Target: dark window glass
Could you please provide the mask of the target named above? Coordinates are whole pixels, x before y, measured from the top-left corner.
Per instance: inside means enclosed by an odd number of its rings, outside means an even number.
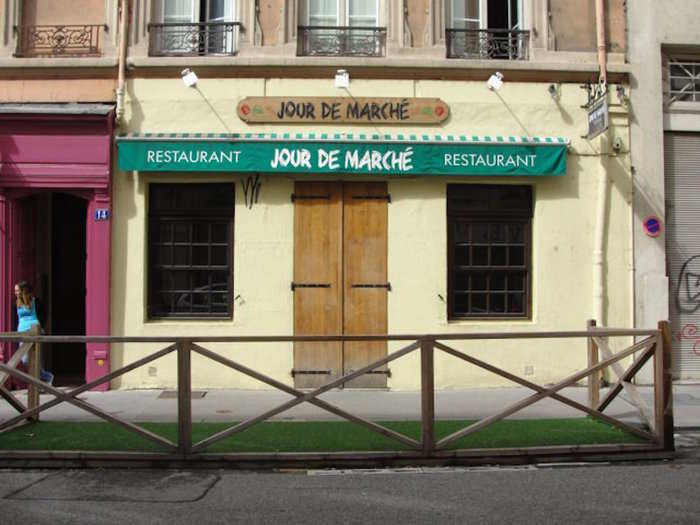
[[[532,191],[529,186],[515,185],[484,185],[450,184],[447,191],[448,249],[448,307],[449,319],[463,319],[475,317],[529,317],[530,276],[531,268],[530,253],[531,249]]]
[[[508,296],[508,313],[519,313],[523,311],[525,307],[524,300],[524,294],[520,293],[521,294],[517,294],[510,293]]]
[[[493,312],[501,313],[505,312],[505,294],[498,293],[496,294],[490,294],[490,311]]]
[[[487,266],[489,263],[489,250],[488,246],[475,246],[472,248],[473,252],[472,262],[471,262],[472,266]]]
[[[506,289],[506,276],[507,276],[506,272],[499,271],[495,272],[491,272],[490,286],[490,290],[498,291],[502,291]]]
[[[484,314],[488,312],[487,302],[488,298],[488,294],[482,293],[471,293],[471,312],[478,314]]]
[[[467,276],[471,275],[471,290],[478,291],[483,291],[487,290],[488,277],[488,273],[484,272],[475,271],[473,272],[463,272],[463,276]]]
[[[470,248],[467,244],[467,246],[455,246],[455,263],[457,266],[468,265],[470,264]]]
[[[491,246],[491,266],[502,266],[506,265],[506,248],[503,246]]]
[[[148,241],[149,245],[148,274],[149,289],[148,308],[150,318],[188,317],[214,318],[232,317],[234,192],[235,186],[231,184],[151,184],[149,190],[149,226]]]
[[[465,272],[455,272],[454,281],[456,290],[469,290],[469,273]]]
[[[453,308],[457,315],[465,315],[469,312],[468,301],[469,295],[464,293],[455,293],[453,297]]]

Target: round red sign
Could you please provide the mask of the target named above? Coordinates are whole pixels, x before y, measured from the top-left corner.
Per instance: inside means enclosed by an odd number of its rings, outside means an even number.
[[[656,237],[660,235],[662,230],[661,221],[658,217],[654,216],[648,216],[643,222],[643,227],[646,234],[651,237]]]

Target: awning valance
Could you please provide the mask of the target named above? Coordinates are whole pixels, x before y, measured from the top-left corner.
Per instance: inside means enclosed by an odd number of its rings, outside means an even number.
[[[130,134],[117,137],[119,169],[126,171],[171,171],[293,173],[328,173],[369,175],[533,176],[562,175],[566,173],[566,152],[570,141],[559,137],[532,137],[456,135],[334,133],[236,133],[232,134]]]

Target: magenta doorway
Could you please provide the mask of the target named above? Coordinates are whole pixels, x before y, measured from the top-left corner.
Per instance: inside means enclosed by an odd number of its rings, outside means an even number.
[[[69,105],[23,104],[12,107],[12,112],[4,112],[0,104],[0,290],[0,331],[11,331],[13,310],[12,291],[14,283],[22,279],[31,281],[44,305],[46,332],[55,335],[110,335],[111,175],[112,106],[101,104]],[[56,384],[73,385],[89,382],[109,372],[109,345],[104,343],[50,345],[44,353],[46,367],[54,373]],[[8,345],[0,345],[0,359],[6,361],[12,352]],[[95,389],[106,390],[109,386],[102,384]]]

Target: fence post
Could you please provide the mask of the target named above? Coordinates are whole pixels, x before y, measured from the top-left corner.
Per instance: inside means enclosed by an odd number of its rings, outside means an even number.
[[[675,450],[673,434],[674,430],[672,388],[671,343],[671,329],[668,321],[659,321],[658,326],[659,333],[654,356],[654,385],[655,407],[655,424],[660,446],[667,451]]]
[[[192,444],[191,377],[191,349],[189,340],[177,340],[177,353],[178,395],[178,453],[186,455],[191,454]]]
[[[435,394],[434,389],[434,350],[433,341],[429,339],[421,339],[421,388],[422,440],[423,454],[428,457],[433,453],[435,440],[434,431],[434,398]]]
[[[596,371],[589,375],[587,380],[588,394],[588,404],[591,409],[597,409],[600,401],[600,371]],[[597,345],[591,336],[587,337],[588,353],[588,368],[592,367],[598,364],[599,360],[599,354]],[[596,325],[596,320],[587,320],[587,330],[590,332]]]
[[[28,372],[33,378],[38,379],[40,378],[41,347],[39,342],[34,342],[28,354]],[[40,391],[38,387],[30,383],[27,387],[28,389],[27,396],[27,408],[30,410],[39,406],[40,400]],[[36,325],[30,329],[29,335],[40,335],[40,332]],[[39,413],[29,418],[33,421],[39,421]]]

